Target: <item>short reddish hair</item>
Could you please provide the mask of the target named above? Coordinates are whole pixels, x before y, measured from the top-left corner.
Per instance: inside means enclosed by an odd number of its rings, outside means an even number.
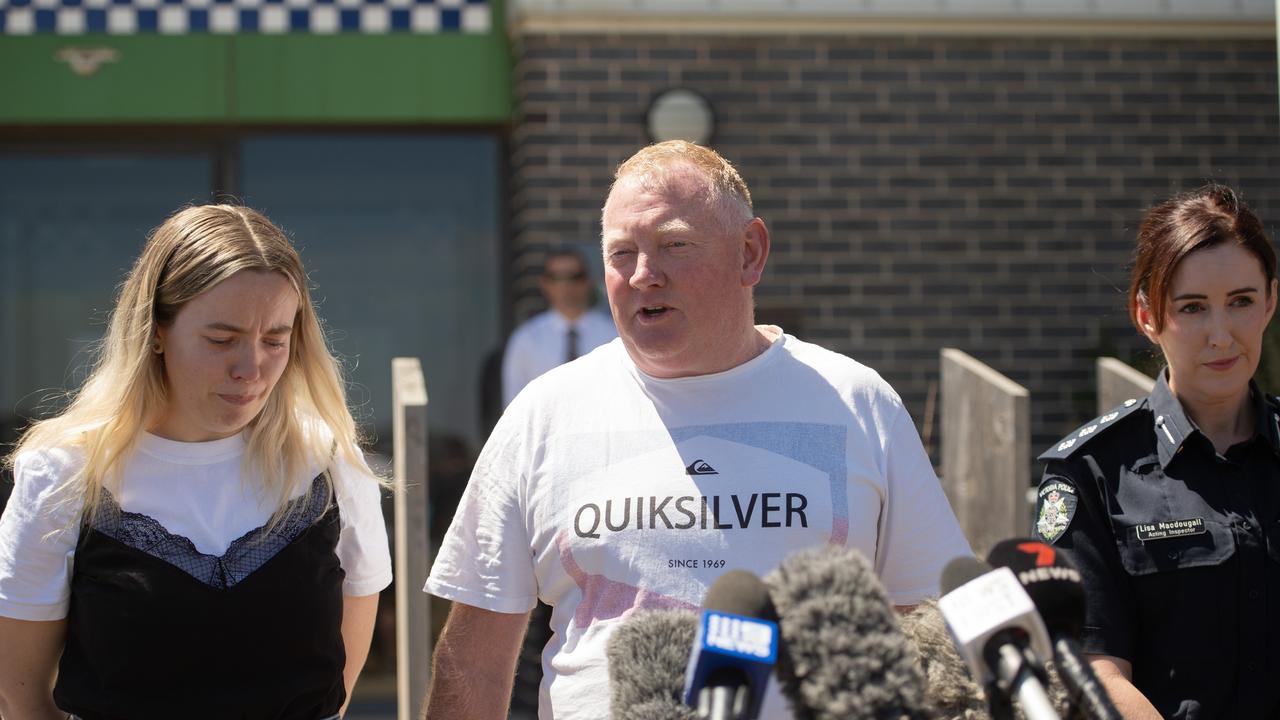
[[[708,201],[727,209],[734,208],[749,217],[755,214],[749,188],[736,169],[728,160],[712,149],[682,140],[672,140],[652,144],[640,150],[618,166],[614,178],[614,184],[627,176],[638,175],[660,183],[675,168],[682,164],[691,167],[707,179]]]

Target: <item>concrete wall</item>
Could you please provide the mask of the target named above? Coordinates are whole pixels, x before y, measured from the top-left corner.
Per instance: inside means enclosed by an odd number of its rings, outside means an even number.
[[[952,507],[975,553],[983,558],[995,543],[1011,537],[1025,537],[1029,534],[1031,509],[1026,496],[1031,484],[1031,463],[1029,418],[1030,396],[1027,390],[963,352],[949,348],[941,351],[942,452],[941,481]]]
[[[418,720],[429,683],[432,650],[429,596],[422,591],[433,556],[429,545],[427,447],[427,394],[421,364],[418,358],[396,358],[392,360],[395,512],[396,651],[398,720]]]
[[[1096,412],[1100,415],[1113,409],[1129,399],[1140,399],[1150,393],[1154,386],[1155,380],[1115,358],[1101,357],[1096,360],[1097,386]]]

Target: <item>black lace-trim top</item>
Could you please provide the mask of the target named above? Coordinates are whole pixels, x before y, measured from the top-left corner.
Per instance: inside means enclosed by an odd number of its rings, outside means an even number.
[[[341,532],[340,516],[323,476],[312,482],[309,491],[291,503],[284,521],[269,531],[262,526],[235,540],[220,557],[199,553],[190,539],[172,534],[151,516],[122,511],[112,498],[92,527],[84,528],[77,542],[65,641],[53,695],[58,708],[88,720],[314,720],[338,713],[345,696],[343,678],[345,651],[341,633],[344,573],[336,549]]]
[[[112,495],[104,489],[104,505],[92,525],[93,529],[119,542],[179,568],[197,580],[216,589],[226,589],[236,585],[265,564],[318,520],[328,507],[330,498],[322,474],[314,479],[308,492],[290,501],[283,521],[269,531],[266,524],[249,531],[232,542],[221,557],[199,552],[190,539],[172,533],[149,515],[124,511]]]

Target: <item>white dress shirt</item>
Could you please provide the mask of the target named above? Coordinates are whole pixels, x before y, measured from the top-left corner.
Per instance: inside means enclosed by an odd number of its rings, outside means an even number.
[[[617,337],[617,332],[610,316],[601,312],[589,310],[571,322],[557,311],[549,309],[532,317],[514,331],[505,348],[502,371],[502,384],[503,408],[534,378],[568,361],[569,329],[577,329],[577,355],[581,356]]]

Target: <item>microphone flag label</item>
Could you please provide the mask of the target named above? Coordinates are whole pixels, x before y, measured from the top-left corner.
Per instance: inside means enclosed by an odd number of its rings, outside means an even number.
[[[745,659],[772,663],[776,661],[777,641],[777,627],[773,622],[742,616],[711,611],[705,614],[705,645],[725,653],[739,655]]]
[[[698,626],[685,679],[684,698],[687,705],[697,707],[699,694],[713,677],[724,671],[732,672],[749,681],[751,696],[750,707],[759,710],[777,658],[778,644],[778,628],[776,623],[758,618],[704,609]]]
[[[989,634],[1006,623],[1010,617],[1017,617],[1035,613],[1034,605],[1010,568],[998,568],[965,584],[940,598],[938,603],[950,628],[958,641],[966,644]]]
[[[1051,657],[1052,651],[1047,630],[1030,597],[1010,568],[1002,567],[991,571],[955,589],[938,600],[938,606],[955,641],[957,649],[976,679],[983,683],[993,678],[991,667],[984,659],[985,648],[992,637],[1005,630],[1016,629],[1026,632],[1035,656],[1042,658]]]
[[[1056,553],[1053,547],[1039,542],[1025,542],[1017,545],[1018,550],[1028,554],[1036,556],[1035,563],[1036,567],[1045,567],[1054,565]]]

